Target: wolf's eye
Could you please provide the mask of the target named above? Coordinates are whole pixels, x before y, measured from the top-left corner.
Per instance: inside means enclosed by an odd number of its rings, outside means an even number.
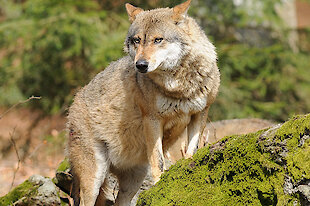
[[[132,41],[134,44],[139,44],[140,42],[140,38],[133,38]]]
[[[162,42],[163,38],[155,38],[154,43],[157,44]]]

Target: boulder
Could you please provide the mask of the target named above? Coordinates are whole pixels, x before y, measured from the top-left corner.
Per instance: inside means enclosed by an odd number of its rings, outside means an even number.
[[[150,205],[163,205],[167,206],[172,205],[184,206],[193,205],[288,205],[310,205],[310,114],[292,117],[289,121],[258,132],[244,135],[236,135],[227,137],[214,144],[200,150],[190,159],[183,159],[179,161],[161,176],[161,180],[152,188],[140,194],[137,206]]]
[[[45,205],[52,205],[54,206],[61,205],[61,202],[59,194],[59,190],[50,178],[46,178],[42,176],[38,175],[33,175],[27,180],[15,188],[5,196],[0,198],[0,205],[6,206],[10,205],[19,206]]]

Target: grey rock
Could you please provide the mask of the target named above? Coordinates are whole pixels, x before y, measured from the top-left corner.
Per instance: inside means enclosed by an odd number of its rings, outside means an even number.
[[[304,135],[304,136],[300,138],[299,145],[297,146],[302,147],[303,146],[306,140],[310,138],[310,136],[308,135]]]
[[[309,181],[305,181],[309,183],[308,184],[304,182],[300,182],[295,185],[293,184],[292,179],[291,177],[287,176],[285,178],[283,189],[284,189],[284,193],[290,195],[297,193],[300,193],[302,197],[301,204],[306,206],[310,206],[310,183]],[[293,205],[297,205],[297,203],[293,203]]]
[[[61,203],[58,194],[58,189],[54,184],[52,181],[47,181],[49,182],[46,182],[41,186],[38,188],[38,193],[36,197],[35,197],[37,201],[38,201],[45,204],[43,205],[60,205]]]
[[[304,198],[305,197],[308,201],[310,205],[310,186],[308,185],[299,185],[298,187],[298,191],[303,194]]]
[[[285,194],[289,194],[289,195],[294,193],[296,192],[293,185],[291,177],[287,176],[285,178],[283,189]]]
[[[30,182],[36,185],[41,185],[46,182],[49,181],[49,178],[46,178],[40,175],[34,174],[36,175],[32,175],[29,179]]]
[[[50,178],[46,178],[40,175],[32,175],[29,179],[29,181],[36,185],[39,185],[37,192],[34,196],[30,197],[30,201],[31,205],[61,205],[60,199],[58,193],[59,195],[59,190]]]

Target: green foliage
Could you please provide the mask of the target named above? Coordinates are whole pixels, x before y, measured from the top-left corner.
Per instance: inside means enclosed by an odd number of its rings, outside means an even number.
[[[251,29],[255,28],[255,35],[259,35],[259,29],[264,30],[264,41],[259,42],[264,44],[266,41],[266,36],[272,38],[267,31],[271,30],[275,30],[283,24],[276,12],[276,6],[281,4],[281,0],[266,0],[262,1],[244,0],[221,0],[223,1],[211,0],[208,1],[200,0],[198,1],[193,1],[194,6],[190,10],[190,14],[198,20],[200,24],[213,39],[218,42],[229,42],[230,44],[235,41],[245,41],[239,36],[243,36],[245,29]]]
[[[27,0],[23,3],[15,3],[5,0],[0,0],[0,20],[0,40],[0,105],[11,105],[32,95],[43,96],[41,100],[31,105],[40,108],[49,113],[63,112],[69,105],[77,89],[85,84],[97,73],[111,62],[123,56],[122,48],[129,24],[123,3],[107,0],[102,1],[84,0],[45,1],[37,0]],[[310,101],[308,97],[310,93],[308,52],[302,43],[303,52],[295,53],[287,46],[287,32],[276,12],[276,7],[283,1],[279,0],[254,1],[246,0],[240,5],[237,0],[209,1],[193,1],[189,11],[190,15],[197,19],[217,48],[219,58],[219,67],[222,75],[220,92],[216,102],[211,106],[210,115],[212,120],[232,118],[253,117],[269,118],[282,121],[292,114],[297,113],[305,113],[310,111]],[[171,7],[181,2],[176,0],[170,1],[143,1],[139,0],[130,2],[136,5],[148,9],[156,7]]]
[[[183,159],[179,161],[161,176],[161,180],[153,187],[140,195],[137,205],[204,205],[299,205],[302,200],[299,193],[291,193],[285,192],[285,182],[292,181],[291,184],[296,187],[300,183],[310,179],[309,165],[310,139],[305,139],[303,144],[300,144],[302,137],[308,137],[310,129],[310,114],[294,117],[280,127],[265,131],[244,135],[227,137],[214,145],[201,149],[194,155],[192,159]]]
[[[251,116],[272,119],[282,121],[293,114],[301,114],[310,111],[310,100],[308,97],[310,93],[310,63],[308,54],[300,53],[295,53],[279,44],[275,44],[271,46],[262,48],[254,48],[243,44],[223,45],[218,46],[219,60],[219,66],[221,73],[221,86],[219,95],[216,101],[212,106],[210,114],[214,119],[233,118],[237,117],[242,118]]]
[[[73,90],[81,85],[85,85],[98,69],[108,65],[109,62],[118,58],[122,53],[122,42],[126,33],[122,32],[121,36],[119,30],[125,27],[123,25],[129,26],[122,19],[112,14],[113,19],[108,21],[107,12],[98,10],[98,5],[93,1],[77,1],[67,0],[59,2],[58,0],[48,1],[30,0],[25,3],[16,5],[10,3],[16,10],[12,16],[10,9],[4,10],[5,15],[7,19],[0,24],[0,44],[3,55],[0,59],[0,69],[1,73],[0,82],[0,88],[6,91],[8,87],[16,97],[6,98],[6,95],[0,95],[0,101],[3,103],[11,103],[22,97],[27,97],[33,95],[43,97],[37,106],[48,112],[54,113],[59,111],[63,106],[66,108],[72,98]],[[115,32],[108,33],[111,28]]]

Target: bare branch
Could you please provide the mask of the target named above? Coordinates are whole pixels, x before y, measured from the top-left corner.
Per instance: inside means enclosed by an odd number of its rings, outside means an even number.
[[[13,137],[15,132],[16,126],[13,131],[10,135],[10,140],[12,143],[14,147],[18,160],[17,168],[14,170],[13,178],[10,189],[11,190],[13,186],[15,179],[17,171],[18,172],[20,165],[21,162],[19,154],[17,148],[15,141]]]
[[[72,198],[68,195],[69,204],[70,206],[74,206],[74,202],[73,198]]]
[[[1,119],[9,112],[16,107],[21,104],[23,104],[33,99],[38,99],[38,100],[42,98],[40,97],[30,96],[32,97],[30,97],[27,99],[23,101],[21,101],[11,107],[3,113],[0,115],[0,119]]]

